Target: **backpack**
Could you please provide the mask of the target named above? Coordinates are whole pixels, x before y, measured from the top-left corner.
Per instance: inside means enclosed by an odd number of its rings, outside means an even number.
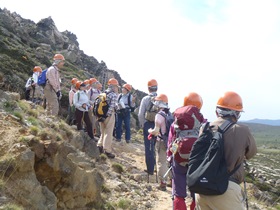
[[[146,111],[145,114],[145,118],[147,121],[154,122],[155,120],[155,115],[157,114],[158,110],[158,108],[154,105],[153,101],[154,103],[154,98],[156,97],[150,96],[150,100]]]
[[[134,112],[135,108],[136,107],[131,107],[131,93],[127,93],[129,94],[128,97],[128,106],[130,107],[130,111],[133,112]],[[118,98],[118,102],[119,102],[122,96],[122,94],[120,94]]]
[[[94,101],[93,108],[93,113],[96,117],[100,118],[104,117],[106,118],[107,113],[109,109],[109,102],[107,98],[107,96],[108,92],[105,91],[104,93],[100,93],[96,98]]]
[[[190,156],[189,161],[189,165],[187,173],[188,187],[190,191],[196,193],[206,195],[221,195],[226,191],[228,187],[229,177],[239,168],[240,164],[235,168],[232,172],[228,173],[227,168],[224,152],[224,142],[223,135],[229,127],[235,123],[229,121],[225,121],[221,126],[219,126],[217,131],[213,131],[213,126],[209,126],[209,122],[206,123],[201,134],[197,140],[194,144]]]
[[[38,80],[37,83],[39,86],[43,86],[44,87],[45,86],[47,81],[46,74],[48,69],[44,69],[46,70],[43,70],[41,74],[38,76]]]
[[[172,123],[174,122],[174,118],[171,112],[169,110],[168,113],[163,112],[165,111],[161,111],[157,113],[159,114],[165,118],[165,121],[166,131],[167,132],[163,133],[160,131],[161,136],[159,137],[162,138],[166,146],[167,149],[168,139],[169,131]]]
[[[174,126],[176,137],[172,142],[172,144],[170,150],[173,154],[174,161],[175,161],[182,166],[186,166],[189,162],[190,153],[192,149],[193,143],[197,140],[201,124],[204,120],[204,119],[198,108],[194,106],[184,106],[175,110],[174,115],[175,120],[174,121]]]

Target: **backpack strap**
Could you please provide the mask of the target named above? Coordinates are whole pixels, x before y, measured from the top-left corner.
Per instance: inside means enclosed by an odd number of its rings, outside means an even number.
[[[222,133],[225,133],[229,128],[230,127],[234,124],[236,124],[234,122],[227,120],[226,120],[221,124],[223,125],[218,126],[218,130]]]
[[[220,129],[221,134],[222,133],[224,133],[234,124],[236,123],[228,120],[225,120],[222,125],[217,128]],[[241,165],[241,163],[238,165],[229,173],[229,177],[235,173],[239,168]]]

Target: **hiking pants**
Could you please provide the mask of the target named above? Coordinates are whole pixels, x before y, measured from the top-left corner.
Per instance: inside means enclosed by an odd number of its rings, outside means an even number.
[[[47,114],[50,115],[57,116],[59,111],[59,107],[58,98],[55,91],[54,90],[51,86],[51,85],[47,83],[44,89],[44,94],[46,99],[47,107]]]
[[[167,149],[164,142],[162,141],[156,141],[156,145],[157,157],[157,166],[159,179],[164,182],[166,182],[168,175],[164,178],[163,177],[166,172],[167,172],[168,168],[166,155],[166,151]]]
[[[87,132],[90,138],[93,139],[92,126],[91,122],[90,121],[89,116],[87,111],[83,111],[85,112],[78,110],[80,109],[76,109],[75,114],[76,119],[77,127],[78,130],[82,130],[83,129],[82,124],[83,120],[85,122],[86,126]]]
[[[103,146],[104,151],[110,153],[112,152],[112,148],[113,132],[115,125],[115,115],[113,112],[112,114],[109,118],[108,116],[104,122],[100,122],[100,127],[101,135],[97,144],[97,146]]]
[[[125,131],[125,138],[126,142],[130,142],[131,135],[130,124],[130,118],[131,118],[129,109],[125,109],[124,112],[121,112],[117,114],[116,129],[116,138],[117,140],[121,140],[122,132],[122,124],[124,121]]]
[[[154,128],[154,122],[147,121],[144,123],[143,132],[144,137],[145,155],[145,160],[147,168],[147,170],[149,173],[153,173],[154,172],[155,162],[155,139],[153,138],[150,140],[148,140],[148,134],[149,136],[148,129],[150,128]]]
[[[184,198],[187,196],[187,183],[186,176],[188,167],[186,166],[182,166],[173,159],[172,166],[172,173],[173,177],[172,184],[172,192],[173,196]]]
[[[229,181],[228,189],[227,190],[224,194],[220,195],[212,196],[214,195],[209,196],[205,195],[197,195],[196,193],[197,201],[197,206],[198,210],[213,210],[217,209],[236,210],[244,210],[245,208],[243,201],[242,191],[241,186],[231,181]]]

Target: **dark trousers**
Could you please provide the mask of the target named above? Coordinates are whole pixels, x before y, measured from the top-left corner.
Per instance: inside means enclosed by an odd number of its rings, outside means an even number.
[[[125,139],[128,143],[129,142],[131,137],[130,124],[130,111],[127,109],[122,112],[117,114],[116,125],[116,138],[117,140],[121,140],[122,132],[122,124],[124,121],[125,133]]]
[[[93,135],[92,126],[91,122],[89,118],[89,115],[87,111],[84,111],[84,112],[77,109],[76,108],[75,114],[76,118],[77,128],[78,130],[82,130],[83,129],[82,126],[82,122],[84,122],[86,126],[87,132],[89,136],[89,137],[93,139],[94,138]]]
[[[145,153],[145,160],[147,168],[147,170],[149,173],[153,173],[154,172],[155,162],[155,141],[157,141],[153,138],[150,140],[148,140],[148,134],[149,136],[148,129],[150,128],[154,128],[154,122],[150,122],[148,121],[144,123],[143,133],[144,137]]]
[[[187,187],[187,183],[186,176],[188,167],[187,166],[183,166],[176,162],[173,157],[172,166],[172,177],[173,175],[172,184],[172,194],[178,197],[185,198],[187,195],[187,190],[186,192]]]

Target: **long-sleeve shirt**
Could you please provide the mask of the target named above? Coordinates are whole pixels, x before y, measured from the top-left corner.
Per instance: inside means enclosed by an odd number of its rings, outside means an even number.
[[[100,90],[94,88],[90,88],[87,92],[88,98],[89,96],[90,104],[93,105],[96,98],[101,92]]]
[[[47,84],[48,82],[51,85],[55,92],[56,92],[61,90],[60,83],[60,77],[59,70],[56,66],[53,66],[49,67],[46,73]]]
[[[71,90],[69,92],[69,105],[72,106],[73,106],[73,100],[74,94],[78,91],[72,86],[71,85]]]
[[[227,163],[227,167],[229,172],[233,170],[237,165],[242,164],[241,165],[238,169],[231,177],[238,181],[240,183],[242,183],[244,179],[245,174],[245,170],[243,166],[244,159],[251,159],[257,152],[256,142],[249,129],[248,126],[239,124],[235,123],[237,124],[232,125],[224,134],[224,146],[225,158]],[[226,120],[220,117],[213,122],[209,125],[214,125],[217,130],[217,126],[222,124],[222,123]]]
[[[159,140],[162,138],[158,137],[158,135],[162,135],[160,133],[164,134],[166,131],[166,124],[164,116],[160,115],[162,114],[157,113],[155,117],[155,127],[153,129],[149,130],[149,134],[150,133],[155,136],[157,136],[158,141]],[[163,112],[165,111],[160,110],[159,112]]]
[[[107,101],[109,101],[109,108],[107,114],[107,116],[111,116],[115,111],[117,107],[117,95],[113,90],[109,89],[107,89],[106,92],[108,92],[107,97]]]
[[[74,94],[73,101],[74,106],[81,111],[88,111],[88,110],[90,106],[89,99],[85,91],[80,90],[78,91]],[[81,107],[83,106],[81,105],[86,104],[86,108]]]
[[[120,109],[123,108],[128,108],[135,107],[135,102],[132,101],[132,95],[129,93],[125,94],[121,93],[120,95],[119,93],[118,100],[118,104],[122,104],[123,103],[125,107],[120,107]],[[130,97],[130,103],[129,101],[129,95]],[[130,104],[130,107],[129,105]]]
[[[157,95],[157,93],[155,92],[151,92],[150,94],[142,98],[139,109],[138,117],[139,121],[141,127],[143,127],[144,124],[146,120],[145,119],[145,114],[148,108],[151,97],[153,97]]]

